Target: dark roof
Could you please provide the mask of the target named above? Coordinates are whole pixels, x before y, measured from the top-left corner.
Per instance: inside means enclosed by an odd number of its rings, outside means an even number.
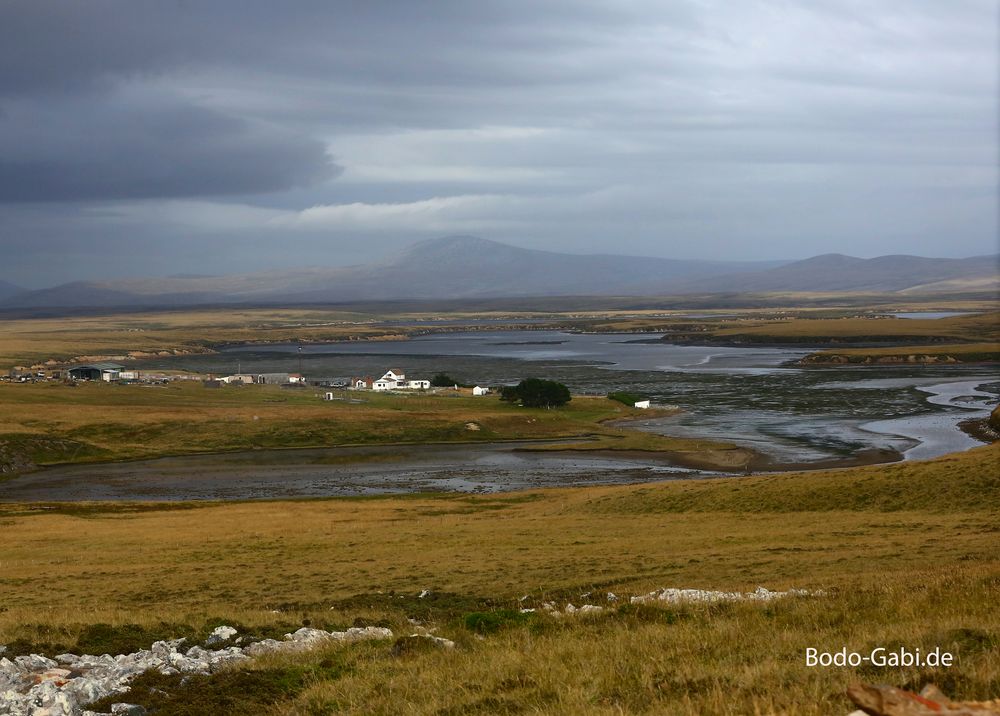
[[[76,366],[71,366],[66,370],[87,369],[91,369],[104,371],[109,370],[119,371],[125,368],[120,364],[108,362],[96,362],[98,363],[75,365]]]

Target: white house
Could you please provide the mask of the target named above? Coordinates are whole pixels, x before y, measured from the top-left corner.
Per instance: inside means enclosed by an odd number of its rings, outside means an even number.
[[[417,379],[407,380],[403,372],[397,369],[389,369],[379,380],[374,380],[370,377],[360,378],[352,378],[351,387],[357,390],[369,389],[382,392],[393,390],[425,390],[430,388],[430,381]]]
[[[478,386],[473,387],[472,392],[473,396],[482,396],[486,395],[490,392],[488,387],[483,387],[476,385]]]
[[[256,381],[254,375],[244,374],[233,374],[235,375],[226,376],[219,379],[219,381],[228,384],[240,383],[243,384],[252,384]]]
[[[634,405],[635,408],[646,409],[650,409],[650,400],[646,399],[647,400],[643,400],[635,402]]]

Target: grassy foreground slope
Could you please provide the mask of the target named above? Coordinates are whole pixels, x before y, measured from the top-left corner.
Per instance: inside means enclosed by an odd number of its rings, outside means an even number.
[[[0,506],[0,539],[4,545],[0,577],[0,640],[16,650],[121,647],[167,636],[202,636],[215,624],[234,621],[250,632],[270,634],[308,624],[327,628],[378,622],[409,635],[412,618],[459,643],[454,651],[394,649],[390,642],[341,647],[294,657],[273,657],[192,687],[166,677],[139,684],[128,700],[166,707],[159,713],[680,713],[846,713],[843,689],[856,679],[917,687],[931,680],[956,697],[983,698],[1000,694],[1000,476],[1000,444],[928,461],[834,471],[628,486],[538,491],[498,496],[445,495],[228,504]],[[625,596],[664,586],[748,590],[757,586],[825,590],[825,595],[790,598],[767,605],[638,606],[606,601],[607,591]],[[807,646],[835,652],[842,647],[865,652],[876,646],[952,650],[958,664],[950,668],[808,668],[803,661]],[[515,610],[545,600],[606,606],[600,617],[559,619]]]

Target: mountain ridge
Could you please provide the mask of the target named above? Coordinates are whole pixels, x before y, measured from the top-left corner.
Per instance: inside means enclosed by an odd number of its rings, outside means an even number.
[[[571,254],[525,248],[472,236],[449,236],[417,242],[376,262],[352,266],[287,269],[226,276],[181,276],[72,282],[44,289],[0,296],[0,307],[14,308],[179,306],[205,304],[342,302],[346,301],[592,295],[641,296],[706,293],[805,291],[903,291],[922,286],[952,286],[971,281],[991,285],[997,274],[997,256],[945,259],[900,255],[865,259],[833,253],[790,262],[686,260],[606,254]]]

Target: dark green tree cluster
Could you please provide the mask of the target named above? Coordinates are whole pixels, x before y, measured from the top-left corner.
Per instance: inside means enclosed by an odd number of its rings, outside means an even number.
[[[554,381],[535,378],[522,380],[517,386],[505,386],[501,388],[501,400],[520,403],[523,407],[542,407],[549,408],[564,405],[571,400],[570,390],[564,385]]]
[[[431,378],[430,383],[431,387],[451,387],[457,385],[461,385],[459,382],[448,375],[444,373],[438,373]]]

